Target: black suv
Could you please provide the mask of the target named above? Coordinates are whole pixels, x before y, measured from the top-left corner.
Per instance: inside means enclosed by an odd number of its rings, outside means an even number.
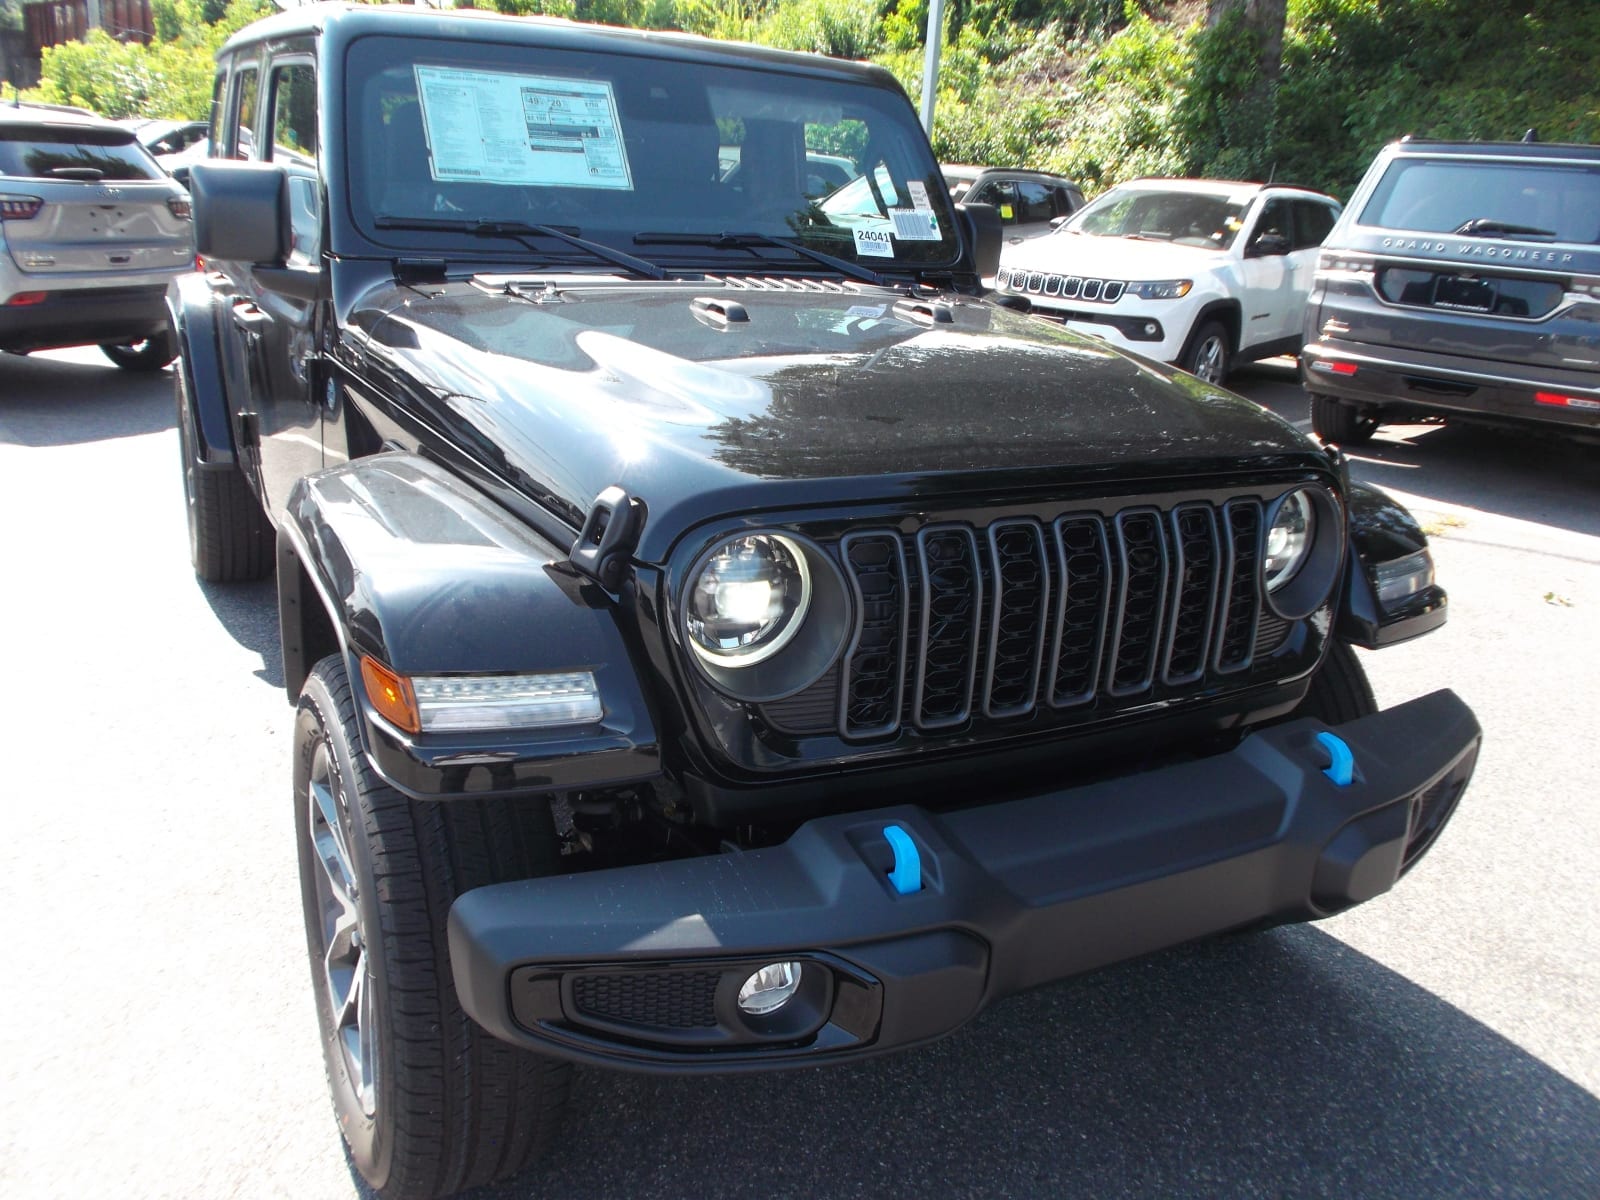
[[[215,143],[221,156],[192,170],[197,239],[209,270],[175,283],[168,296],[183,359],[175,374],[194,567],[211,581],[277,575],[284,675],[297,708],[292,773],[311,970],[334,1105],[356,1165],[388,1197],[434,1196],[521,1169],[555,1133],[572,1061],[668,1073],[769,1069],[852,1059],[936,1039],[1014,991],[1215,932],[1319,918],[1385,892],[1430,846],[1468,783],[1481,737],[1469,709],[1444,690],[1379,713],[1351,645],[1378,646],[1437,627],[1446,613],[1422,534],[1401,508],[1347,478],[1341,459],[1242,398],[983,298],[999,245],[993,210],[952,208],[911,103],[881,68],[729,44],[556,22],[355,7],[292,10],[244,30],[223,47]],[[857,178],[808,196],[807,154],[848,158]]]
[[[1347,445],[1365,441],[1385,422],[1460,418],[1527,425],[1586,438],[1600,436],[1600,149],[1585,145],[1419,141],[1405,138],[1381,151],[1324,245],[1305,320],[1302,372],[1316,434]]]

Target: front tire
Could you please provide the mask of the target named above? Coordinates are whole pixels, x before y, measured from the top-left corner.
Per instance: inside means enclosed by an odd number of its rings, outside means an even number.
[[[1378,706],[1363,668],[1352,647],[1345,643],[1336,641],[1318,671],[1305,698],[1292,714],[1290,718],[1315,717],[1332,727],[1376,713]]]
[[[1344,445],[1358,445],[1369,441],[1380,426],[1380,420],[1357,407],[1331,396],[1313,393],[1310,397],[1312,431],[1323,441]]]
[[[1214,320],[1201,323],[1193,333],[1178,364],[1183,369],[1205,382],[1220,386],[1225,383],[1231,370],[1232,348],[1226,326]]]
[[[106,343],[100,345],[101,351],[110,361],[123,370],[145,373],[161,370],[176,358],[176,350],[171,335],[165,331],[139,341],[122,343]]]
[[[463,1014],[452,983],[445,924],[451,902],[469,888],[548,873],[559,864],[556,836],[548,805],[537,801],[411,801],[375,777],[360,746],[354,697],[341,658],[334,655],[316,664],[302,692],[295,722],[294,800],[304,913],[319,1027],[335,1114],[358,1170],[385,1200],[430,1200],[522,1171],[553,1139],[567,1097],[569,1066],[495,1040]]]
[[[274,568],[274,535],[272,527],[238,465],[205,464],[201,461],[195,441],[193,404],[182,369],[173,373],[191,563],[197,576],[210,582],[240,582],[264,579]]]

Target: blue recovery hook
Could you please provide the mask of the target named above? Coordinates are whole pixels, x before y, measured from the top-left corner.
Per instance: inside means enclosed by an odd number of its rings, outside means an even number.
[[[922,889],[922,879],[920,854],[914,841],[902,827],[892,824],[884,827],[883,834],[893,853],[894,865],[888,876],[891,885],[898,895],[909,895]]]
[[[1330,732],[1324,731],[1316,735],[1316,741],[1329,753],[1331,761],[1329,766],[1322,771],[1336,786],[1343,787],[1349,786],[1354,779],[1355,767],[1353,752],[1344,740]]]

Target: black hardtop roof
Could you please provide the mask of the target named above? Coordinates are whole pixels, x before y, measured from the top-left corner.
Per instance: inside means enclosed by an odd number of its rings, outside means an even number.
[[[238,31],[218,51],[219,59],[243,46],[335,32],[346,42],[360,35],[381,34],[430,40],[489,40],[603,53],[619,52],[652,54],[707,63],[761,65],[786,71],[850,78],[877,86],[899,86],[890,72],[876,65],[738,42],[720,41],[680,32],[627,29],[540,16],[514,16],[473,9],[442,10],[410,5],[375,5],[333,2],[300,6],[266,17]]]
[[[1579,143],[1426,139],[1407,136],[1389,144],[1388,149],[1399,154],[1424,154],[1433,153],[1470,156],[1523,158],[1534,159],[1554,158],[1569,159],[1578,158],[1600,160],[1600,145]]]
[[[981,168],[973,175],[974,179],[991,174],[1003,174],[1041,180],[1053,180],[1078,186],[1070,177],[1057,173],[1032,168],[987,166]]]

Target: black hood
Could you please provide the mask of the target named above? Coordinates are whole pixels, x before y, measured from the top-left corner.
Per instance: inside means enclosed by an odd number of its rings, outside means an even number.
[[[645,502],[649,515],[639,557],[657,561],[682,531],[721,514],[919,497],[1012,494],[1102,480],[1228,474],[1268,467],[1327,465],[1311,441],[1252,402],[1033,317],[962,296],[919,301],[876,289],[754,290],[707,283],[519,288],[516,297],[482,283],[449,285],[426,297],[408,289],[379,289],[351,314],[351,325],[369,329],[368,364],[447,435],[575,527],[600,490],[615,483]]]

